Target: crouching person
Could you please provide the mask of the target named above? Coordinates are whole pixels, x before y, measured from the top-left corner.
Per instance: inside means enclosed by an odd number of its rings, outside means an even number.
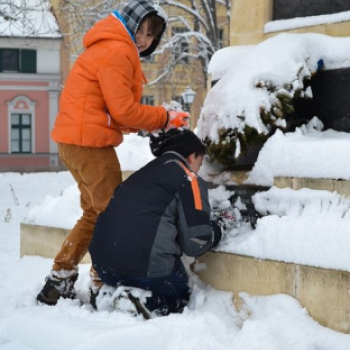
[[[210,221],[210,208],[206,186],[203,180],[196,174],[202,163],[205,147],[197,136],[189,130],[173,129],[150,138],[151,151],[157,158],[132,175],[117,188],[105,211],[99,215],[95,228],[92,241],[89,248],[93,265],[103,282],[114,287],[125,286],[141,288],[152,292],[152,296],[146,299],[145,307],[159,315],[180,312],[189,300],[190,292],[188,284],[188,276],[180,258],[184,254],[193,257],[201,255],[217,245],[221,238],[221,230],[216,224]],[[93,291],[96,297],[97,291]]]

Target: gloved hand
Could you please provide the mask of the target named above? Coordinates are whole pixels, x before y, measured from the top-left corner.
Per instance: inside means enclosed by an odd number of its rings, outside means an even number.
[[[171,101],[171,103],[169,104],[163,104],[167,111],[168,120],[166,125],[165,128],[166,131],[173,128],[188,128],[191,126],[189,125],[190,119],[190,114],[187,112],[183,111],[182,106],[181,104],[175,101]]]
[[[239,213],[238,209],[236,209],[232,207],[229,207],[225,209],[219,209],[219,208],[212,210],[211,217],[212,221],[216,222],[222,230],[223,233],[228,233],[231,229],[239,227],[240,214]]]
[[[168,111],[168,121],[166,127],[165,126],[166,131],[173,128],[180,128],[180,127],[189,129],[189,122],[190,116],[188,112],[187,112]]]
[[[228,231],[235,227],[237,227],[237,218],[234,212],[233,208],[229,208],[225,210],[223,210],[221,211],[219,221],[220,222],[219,225],[226,231]]]

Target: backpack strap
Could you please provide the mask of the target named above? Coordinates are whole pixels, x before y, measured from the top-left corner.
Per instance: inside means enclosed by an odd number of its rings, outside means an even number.
[[[196,174],[188,169],[183,163],[177,160],[174,161],[185,171],[185,172],[188,178],[188,179],[191,183],[192,190],[194,198],[195,208],[195,209],[199,210],[203,210],[202,200],[200,191],[198,179]]]

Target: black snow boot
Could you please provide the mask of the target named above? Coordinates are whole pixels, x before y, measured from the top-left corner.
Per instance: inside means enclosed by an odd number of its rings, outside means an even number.
[[[60,297],[74,299],[76,295],[74,288],[74,284],[78,278],[78,274],[75,274],[67,278],[60,278],[52,276],[51,275],[46,278],[46,282],[40,293],[37,296],[37,301],[49,305],[55,305]]]
[[[144,304],[136,297],[131,294],[131,292],[130,291],[127,295],[129,299],[134,305],[136,309],[138,314],[141,315],[147,320],[151,318],[150,312]]]
[[[99,294],[100,290],[101,289],[98,289],[90,287],[90,292],[89,290],[90,298],[90,303],[94,310],[97,310],[97,298]]]

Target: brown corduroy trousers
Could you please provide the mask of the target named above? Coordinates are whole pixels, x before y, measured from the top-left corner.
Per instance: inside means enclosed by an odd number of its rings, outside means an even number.
[[[68,275],[76,273],[78,265],[88,250],[89,245],[91,241],[95,223],[100,212],[105,209],[115,189],[122,181],[120,165],[117,156],[113,147],[96,148],[65,144],[59,144],[58,147],[60,158],[72,175],[77,183],[80,191],[81,207],[83,210],[83,214],[65,240],[60,251],[54,260],[53,269],[54,274],[64,270]],[[93,278],[94,271],[90,271]]]

